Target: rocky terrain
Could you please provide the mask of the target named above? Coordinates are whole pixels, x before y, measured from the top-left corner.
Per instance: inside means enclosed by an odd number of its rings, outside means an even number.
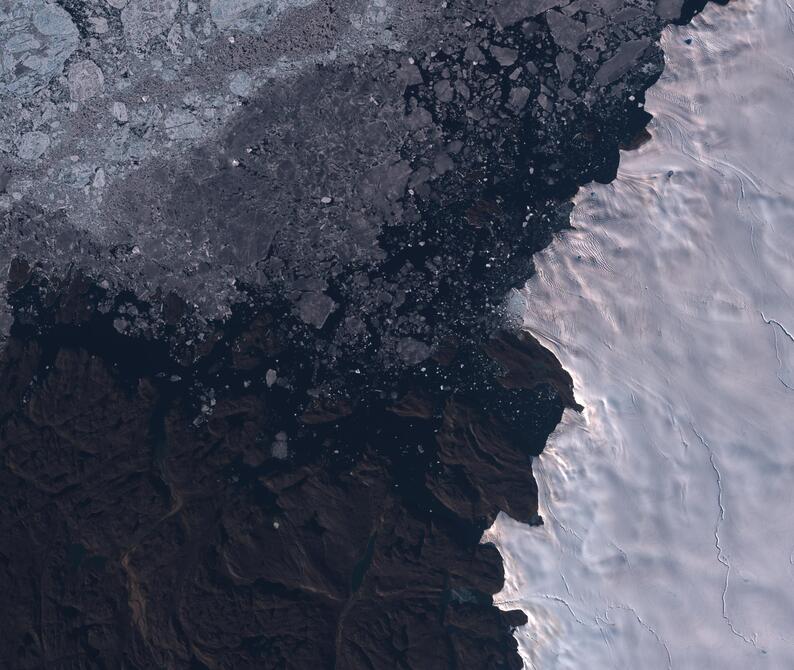
[[[353,408],[344,400],[315,399],[304,408],[306,388],[268,381],[269,366],[294,355],[264,316],[241,330],[222,358],[180,377],[183,368],[168,368],[165,352],[151,344],[128,345],[109,319],[55,326],[44,338],[16,326],[1,363],[7,386],[0,409],[4,467],[2,471],[4,549],[2,553],[3,658],[19,668],[60,667],[374,668],[520,667],[510,629],[526,620],[521,612],[502,613],[490,603],[502,583],[501,559],[494,546],[477,543],[500,509],[528,522],[536,522],[536,492],[529,462],[560,417],[563,403],[547,389],[525,399],[522,440],[497,411],[482,406],[479,398],[406,385],[398,396]],[[570,397],[570,379],[532,339],[501,334],[488,349],[505,366],[504,389],[521,389],[549,383]],[[84,311],[79,296],[63,309]],[[265,339],[267,348],[245,346]]]
[[[643,92],[661,72],[660,30],[699,8],[679,0],[506,0],[491,4],[399,2],[180,2],[176,0],[38,1],[0,1],[0,189],[2,257],[8,271],[0,412],[3,640],[0,658],[14,668],[520,668],[511,629],[526,622],[522,612],[501,613],[491,601],[502,585],[501,558],[479,538],[500,510],[526,523],[540,523],[531,464],[566,407],[577,408],[569,376],[541,344],[511,328],[509,292],[532,274],[532,255],[568,224],[571,197],[582,183],[613,179],[620,150],[644,141]]]

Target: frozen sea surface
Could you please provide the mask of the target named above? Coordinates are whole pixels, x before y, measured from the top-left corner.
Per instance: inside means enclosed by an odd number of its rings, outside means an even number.
[[[670,668],[715,669],[794,668],[794,153],[794,10],[785,0],[738,0],[723,8],[712,4],[688,27],[668,29],[663,40],[668,69],[648,95],[653,141],[623,156],[618,178],[611,185],[582,189],[572,218],[575,230],[564,233],[537,259],[538,271],[525,291],[525,326],[544,340],[574,377],[578,401],[587,407],[582,417],[568,413],[535,466],[545,526],[530,529],[501,516],[490,532],[506,559],[507,583],[499,597],[506,608],[523,607],[531,623],[518,632],[527,668],[547,669]]]

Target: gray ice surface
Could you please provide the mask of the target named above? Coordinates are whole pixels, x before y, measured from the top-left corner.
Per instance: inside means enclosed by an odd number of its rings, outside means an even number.
[[[0,5],[0,96],[20,97],[33,95],[47,86],[52,78],[62,72],[64,64],[78,46],[78,32],[68,13],[57,4],[43,0],[1,0]]]
[[[660,25],[654,0],[594,0],[576,5],[565,0],[507,0],[459,5],[431,0],[202,1],[172,0],[89,0],[67,11],[42,0],[2,2],[0,34],[5,36],[0,104],[0,166],[4,180],[0,198],[0,272],[16,254],[35,260],[48,270],[63,271],[75,263],[117,291],[130,288],[145,300],[174,290],[206,318],[226,316],[243,283],[279,282],[295,316],[315,328],[340,322],[340,340],[354,339],[367,329],[354,325],[367,303],[401,305],[393,284],[355,284],[357,305],[337,308],[325,290],[335,275],[381,262],[386,254],[381,239],[385,230],[409,227],[418,218],[418,201],[435,202],[443,179],[472,195],[486,183],[461,184],[491,160],[486,154],[507,147],[520,117],[532,117],[547,155],[559,150],[558,140],[582,112],[611,116],[605,108],[621,104],[628,88],[660,66],[657,49],[648,46]],[[396,331],[384,340],[395,357],[400,338],[428,339],[420,318],[414,316],[375,322]],[[447,114],[461,119],[445,126],[439,119]],[[527,44],[541,54],[527,59]]]
[[[260,32],[268,28],[269,26],[279,14],[292,8],[303,7],[311,4],[316,0],[210,0],[210,14],[214,22],[220,30],[233,29],[246,32]]]

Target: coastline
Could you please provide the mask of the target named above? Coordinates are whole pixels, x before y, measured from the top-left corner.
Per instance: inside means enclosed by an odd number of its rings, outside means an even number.
[[[517,20],[500,4],[445,53],[428,52],[414,63],[390,53],[384,63],[375,55],[357,70],[321,68],[298,87],[303,96],[321,95],[331,111],[320,118],[299,117],[299,129],[344,130],[348,112],[331,107],[339,98],[370,103],[360,114],[408,136],[343,197],[311,193],[294,212],[261,196],[275,164],[300,198],[287,158],[277,164],[266,150],[319,167],[312,146],[277,145],[269,96],[244,105],[220,148],[196,150],[188,170],[172,169],[167,187],[147,190],[134,180],[122,185],[118,202],[129,204],[130,229],[149,236],[106,248],[71,232],[67,220],[22,207],[5,221],[19,255],[10,267],[9,291],[14,320],[1,360],[8,386],[1,400],[5,527],[15,547],[5,559],[10,638],[21,669],[72,653],[80,662],[181,667],[373,667],[520,667],[512,630],[527,618],[492,606],[504,576],[499,552],[479,539],[500,511],[537,526],[537,489],[530,465],[567,408],[577,408],[571,377],[534,337],[499,330],[503,294],[531,273],[532,255],[568,224],[571,194],[591,179],[609,183],[618,168],[618,147],[633,143],[645,126],[644,89],[660,74],[660,54],[653,40],[660,19],[652,11],[627,13],[613,35],[598,14],[589,58],[571,62],[563,48],[584,28],[550,5],[551,19]],[[183,253],[182,241],[162,255],[153,221],[179,236],[184,222],[222,258],[263,253],[246,278],[229,285],[225,262],[197,262],[180,280],[211,295],[219,280],[235,298],[225,320],[206,318],[198,304],[158,285],[159,273]],[[242,239],[259,205],[288,222],[278,235]],[[299,116],[308,107],[286,87],[269,95]],[[545,73],[508,69],[515,52]],[[90,259],[55,272],[67,249]],[[222,213],[205,240],[205,209]],[[343,173],[328,178],[324,185],[353,182]],[[46,612],[31,606],[46,594]],[[567,123],[581,123],[583,131],[571,134]],[[356,213],[356,198],[373,207]],[[459,80],[451,93],[450,70]]]

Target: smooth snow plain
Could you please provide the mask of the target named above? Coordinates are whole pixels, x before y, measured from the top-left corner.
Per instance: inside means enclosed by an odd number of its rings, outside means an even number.
[[[587,186],[578,195],[570,229],[536,258],[537,272],[521,295],[525,327],[543,340],[573,376],[577,400],[587,408],[581,416],[568,410],[541,457],[534,462],[545,526],[530,528],[501,515],[484,540],[496,542],[505,560],[506,584],[496,599],[503,609],[523,608],[531,622],[516,632],[526,667],[539,669],[794,669],[794,121],[794,8],[784,0],[734,0],[726,8],[711,4],[687,27],[669,28],[662,39],[668,65],[661,79],[647,94],[653,139],[636,151],[623,154],[618,177],[612,184]]]

